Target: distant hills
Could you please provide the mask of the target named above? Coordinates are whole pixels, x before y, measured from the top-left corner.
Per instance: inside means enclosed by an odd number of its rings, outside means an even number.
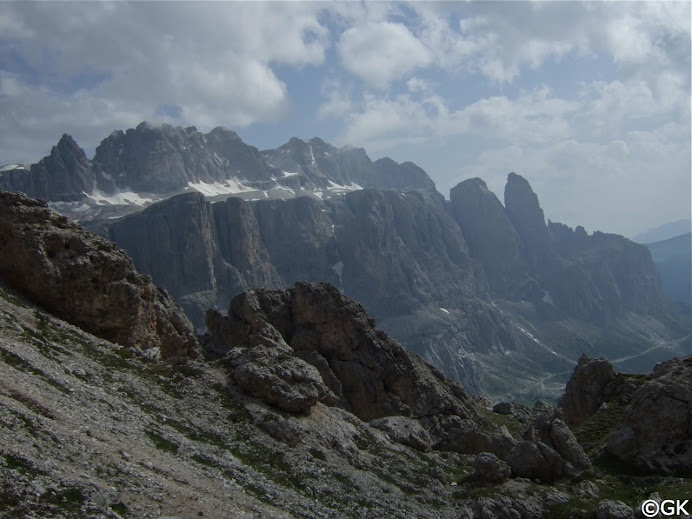
[[[646,244],[651,252],[653,260],[660,273],[664,292],[673,300],[692,306],[692,233],[688,233],[655,243]]]
[[[687,233],[692,232],[692,221],[689,219],[682,219],[677,221],[667,223],[638,234],[633,239],[633,241],[643,244],[650,244],[670,239]]]

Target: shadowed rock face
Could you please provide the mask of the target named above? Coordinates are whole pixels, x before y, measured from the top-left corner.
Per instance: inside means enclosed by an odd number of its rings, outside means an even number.
[[[93,162],[100,186],[109,193],[114,187],[125,187],[138,192],[162,193],[178,191],[189,183],[224,181],[232,176],[242,177],[250,181],[266,181],[271,179],[272,169],[261,158],[257,149],[244,143],[235,132],[222,128],[217,128],[206,134],[199,133],[195,127],[184,128],[167,125],[154,126],[146,123],[142,123],[134,129],[113,132],[97,147]]]
[[[91,169],[91,165],[84,152],[69,135],[64,134],[56,146],[52,148],[50,155],[44,158],[36,164],[32,165],[29,171],[23,170],[15,170],[3,173],[0,177],[0,191],[20,191],[34,198],[73,201],[78,200],[82,197],[84,192],[91,192],[95,185],[95,177]]]
[[[514,173],[509,173],[505,189],[505,206],[509,217],[520,236],[525,246],[530,262],[536,266],[542,259],[550,254],[550,239],[543,212],[539,205],[538,198],[525,178]]]
[[[450,212],[461,229],[472,256],[476,258],[482,263],[490,285],[497,292],[520,297],[523,284],[527,284],[528,259],[524,245],[499,200],[487,187],[484,181],[478,178],[462,181],[450,191]]]
[[[559,403],[564,412],[565,420],[570,427],[578,427],[592,415],[596,412],[606,398],[606,387],[616,376],[613,366],[606,359],[594,359],[582,354],[566,387],[565,392]]]
[[[674,359],[656,366],[650,378],[632,396],[631,403],[625,411],[622,425],[610,435],[606,448],[608,452],[623,460],[663,472],[677,471],[681,474],[690,474],[692,470],[692,356],[680,359]]]
[[[144,349],[159,348],[162,357],[198,357],[199,346],[188,320],[177,305],[164,290],[153,285],[150,278],[137,273],[127,255],[113,244],[87,232],[51,210],[44,202],[33,200],[17,193],[0,193],[0,275],[4,281],[31,300],[57,316],[98,336],[126,346]]]

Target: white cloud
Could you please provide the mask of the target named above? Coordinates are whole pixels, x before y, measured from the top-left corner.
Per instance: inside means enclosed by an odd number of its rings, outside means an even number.
[[[340,36],[338,47],[340,56],[345,69],[359,77],[369,85],[379,89],[387,87],[393,80],[398,79],[417,68],[424,67],[432,61],[430,52],[409,30],[404,24],[387,22],[370,22],[346,29]]]
[[[182,118],[172,122],[208,129],[218,125],[237,126],[276,121],[285,113],[289,103],[287,86],[274,71],[275,65],[299,67],[323,64],[329,44],[328,29],[318,18],[326,6],[309,3],[211,3],[202,5],[186,2],[160,3],[50,3],[10,2],[2,4],[1,25],[15,28],[12,33],[3,34],[1,51],[13,68],[3,71],[0,102],[0,131],[4,135],[12,134],[27,141],[23,148],[32,149],[31,154],[17,156],[19,150],[0,144],[0,156],[13,160],[36,161],[38,153],[45,153],[63,132],[71,133],[84,147],[93,147],[98,139],[115,129],[134,124],[144,119],[171,120],[156,113],[160,106],[176,107]],[[29,121],[41,119],[46,129],[36,133]],[[21,99],[15,96],[19,84],[22,91]]]

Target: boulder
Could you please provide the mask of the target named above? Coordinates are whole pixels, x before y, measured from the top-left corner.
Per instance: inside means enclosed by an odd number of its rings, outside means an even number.
[[[391,440],[411,447],[422,452],[429,452],[432,441],[428,432],[421,426],[420,422],[411,418],[400,416],[390,416],[372,420],[368,425],[386,432]]]
[[[633,509],[620,501],[607,500],[600,502],[596,509],[596,519],[631,519],[633,516]]]
[[[545,483],[552,483],[561,478],[567,475],[564,461],[560,454],[551,447],[541,442],[522,441],[518,443],[507,458],[507,462],[511,468],[513,474],[517,476],[532,479],[537,479]]]
[[[507,463],[501,460],[491,453],[486,453],[477,454],[474,461],[474,477],[492,483],[500,483],[508,479],[511,473],[511,469]]]

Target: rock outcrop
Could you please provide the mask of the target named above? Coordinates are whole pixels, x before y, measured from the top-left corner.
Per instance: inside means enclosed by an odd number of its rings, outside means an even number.
[[[565,393],[557,403],[563,410],[566,423],[573,428],[579,426],[597,411],[606,398],[606,389],[609,383],[615,378],[616,374],[612,364],[604,359],[597,359],[591,358],[586,355],[582,355],[579,360],[570,379],[565,388]]]
[[[520,297],[530,291],[530,281],[528,277],[528,259],[524,245],[508,217],[504,208],[497,198],[487,187],[484,181],[478,178],[462,181],[450,191],[450,211],[459,226],[468,245],[471,255],[482,263],[490,285],[496,292],[513,297]]]
[[[657,365],[647,381],[640,386],[632,396],[630,405],[625,410],[621,426],[610,435],[606,448],[608,452],[624,461],[653,470],[667,472],[673,471],[683,474],[692,474],[692,356],[681,359],[676,359]]]
[[[217,357],[240,389],[268,404],[290,412],[307,413],[319,402],[342,408],[386,433],[392,441],[426,452],[432,448],[468,454],[487,453],[477,461],[477,477],[485,481],[502,482],[512,474],[551,483],[558,479],[576,476],[592,466],[573,435],[552,407],[537,405],[523,425],[525,431],[523,440],[513,437],[508,430],[481,419],[478,406],[461,387],[446,379],[435,369],[375,328],[362,306],[346,298],[333,285],[297,282],[294,289],[283,291],[256,290],[239,295],[231,302],[227,318],[212,309],[207,315],[209,332],[204,341],[207,354]]]
[[[205,341],[206,350],[216,356],[230,354],[230,366],[235,380],[243,388],[247,372],[255,373],[266,371],[266,357],[271,356],[276,367],[267,379],[281,380],[280,384],[262,383],[268,396],[264,400],[290,411],[283,401],[292,399],[292,393],[309,393],[299,411],[305,411],[319,399],[339,403],[346,409],[365,421],[396,415],[420,418],[435,415],[454,415],[466,418],[472,414],[469,398],[461,387],[449,381],[433,368],[378,330],[361,305],[346,298],[334,287],[326,284],[297,282],[294,289],[283,291],[256,290],[239,295],[231,302],[227,318],[212,310],[206,316],[209,333]],[[239,376],[238,365],[244,366]]]
[[[180,357],[196,357],[199,353],[199,345],[188,320],[177,305],[164,290],[153,285],[150,278],[137,273],[127,255],[113,244],[95,236],[51,210],[46,203],[30,199],[20,193],[0,193],[0,276],[5,282],[32,301],[40,305],[50,312],[100,337],[126,346],[149,350],[157,348],[163,358]]]
[[[538,198],[525,178],[512,172],[508,176],[504,195],[506,211],[515,228],[523,241],[529,260],[534,267],[538,267],[543,259],[550,255],[550,238],[543,211],[539,204]]]

